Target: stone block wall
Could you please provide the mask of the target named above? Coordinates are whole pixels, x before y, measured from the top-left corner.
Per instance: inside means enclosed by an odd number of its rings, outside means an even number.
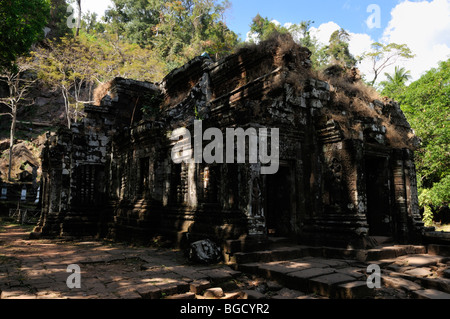
[[[44,206],[39,230],[48,235],[94,235],[116,239],[149,242],[156,236],[165,236],[181,244],[198,239],[209,238],[222,243],[228,240],[244,240],[262,242],[270,235],[284,236],[301,243],[357,248],[371,246],[371,236],[390,236],[401,242],[419,242],[423,228],[418,211],[413,153],[402,144],[395,144],[391,134],[410,137],[413,133],[396,102],[372,101],[363,105],[369,111],[352,113],[352,105],[341,106],[336,98],[336,88],[326,81],[313,77],[308,68],[308,51],[295,45],[288,51],[285,44],[278,43],[267,51],[245,49],[218,62],[202,57],[197,57],[184,66],[171,72],[161,83],[155,84],[122,79],[115,80],[100,106],[87,106],[87,119],[49,138],[44,154]],[[277,175],[261,175],[261,163],[222,164],[192,163],[175,164],[171,158],[171,151],[176,141],[170,141],[171,132],[183,126],[194,136],[195,120],[201,120],[203,130],[213,127],[225,132],[227,128],[278,128],[280,132],[280,165]],[[144,109],[152,111],[146,117]],[[203,141],[204,148],[210,141]]]

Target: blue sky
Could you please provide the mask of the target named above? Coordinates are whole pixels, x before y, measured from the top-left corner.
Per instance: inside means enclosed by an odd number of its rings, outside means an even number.
[[[323,45],[327,45],[331,33],[340,28],[347,30],[350,34],[350,51],[353,55],[357,56],[371,49],[371,43],[376,42],[406,44],[416,56],[413,60],[405,61],[400,60],[384,71],[391,73],[396,65],[411,71],[413,80],[417,80],[425,71],[437,66],[439,61],[450,59],[450,0],[301,0],[230,0],[232,6],[226,15],[227,25],[235,32],[239,34],[242,40],[246,39],[252,20],[258,13],[262,16],[275,20],[281,24],[290,23],[296,24],[302,21],[310,20],[315,21],[310,31]],[[110,0],[82,0],[82,11],[94,11],[102,15],[111,2]],[[380,12],[380,27],[369,28],[367,21],[374,11],[368,12],[369,5],[376,5]],[[358,66],[363,74],[370,76],[371,66],[367,60]]]
[[[245,39],[251,22],[253,17],[259,13],[261,16],[276,20],[283,24],[288,22],[293,23],[298,23],[302,21],[311,20],[315,22],[313,26],[317,27],[324,23],[333,21],[345,29],[355,33],[366,33],[371,34],[375,38],[381,37],[383,30],[389,21],[391,9],[400,1],[393,1],[383,0],[379,1],[369,0],[333,0],[318,0],[314,1],[308,0],[232,0],[232,7],[228,13],[227,24],[232,30],[241,35],[242,39]],[[375,28],[369,29],[366,23],[366,21],[372,12],[367,12],[368,5],[376,3],[381,8],[381,28]]]
[[[394,0],[312,0],[230,0],[232,6],[228,11],[226,17],[228,26],[245,40],[248,30],[253,18],[259,13],[261,16],[276,20],[283,24],[288,22],[293,23],[298,23],[302,21],[311,20],[316,22],[312,25],[317,27],[332,20],[345,29],[355,33],[368,33],[373,34],[376,38],[380,37],[389,20],[390,12],[400,1]],[[375,2],[381,9],[381,29],[376,28],[370,29],[367,27],[366,20],[370,15],[367,11],[367,7]],[[83,6],[83,10],[90,10],[102,14],[111,2],[110,0],[84,0]]]

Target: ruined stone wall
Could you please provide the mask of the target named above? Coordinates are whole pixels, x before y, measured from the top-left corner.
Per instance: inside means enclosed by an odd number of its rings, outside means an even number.
[[[248,243],[264,244],[268,234],[288,237],[302,243],[348,247],[366,247],[373,244],[372,236],[389,235],[400,241],[419,241],[422,224],[418,212],[416,183],[412,152],[408,149],[415,138],[398,104],[390,101],[367,100],[352,83],[345,84],[351,92],[341,91],[338,81],[315,77],[308,69],[308,52],[297,46],[276,41],[260,47],[248,48],[217,62],[201,56],[171,73],[159,84],[116,79],[99,107],[87,107],[88,117],[81,123],[50,137],[44,156],[44,207],[40,226],[44,233],[61,235],[89,233],[121,240],[151,241],[155,236],[163,235],[181,244],[208,237],[218,242],[233,240],[243,247]],[[190,163],[175,164],[171,158],[171,151],[176,142],[169,139],[176,128],[186,127],[194,137],[194,120],[201,120],[203,131],[213,126],[225,133],[227,128],[278,128],[280,132],[280,166],[277,175],[261,174],[261,163],[224,164]],[[210,141],[203,141],[204,148]]]

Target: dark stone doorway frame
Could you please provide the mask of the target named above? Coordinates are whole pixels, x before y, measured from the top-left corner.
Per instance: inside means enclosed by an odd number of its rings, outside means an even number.
[[[379,236],[394,237],[394,225],[395,221],[391,204],[392,183],[388,156],[372,155],[366,155],[364,161],[364,168],[366,189],[367,207],[366,213],[370,236]]]
[[[291,237],[293,234],[292,224],[294,211],[293,211],[295,196],[295,168],[293,164],[286,162],[280,162],[280,166],[278,172],[272,175],[266,175],[265,180],[265,212],[267,236],[284,237]]]

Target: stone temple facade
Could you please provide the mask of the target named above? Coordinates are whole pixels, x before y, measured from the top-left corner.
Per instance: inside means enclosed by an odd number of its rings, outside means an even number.
[[[396,102],[372,100],[365,95],[360,81],[346,71],[339,75],[331,72],[327,78],[316,75],[310,69],[310,51],[297,45],[288,37],[279,36],[266,42],[241,49],[236,53],[216,62],[206,56],[198,57],[167,75],[162,82],[156,84],[118,78],[111,83],[111,89],[98,106],[86,105],[86,117],[82,121],[49,136],[43,154],[42,214],[35,232],[43,236],[93,236],[129,241],[149,242],[158,235],[168,238],[182,246],[196,240],[209,238],[227,249],[253,249],[264,244],[269,236],[283,236],[301,244],[361,248],[372,247],[376,236],[392,237],[397,243],[417,243],[421,241],[423,226],[419,213],[413,152],[417,139]],[[202,120],[203,131],[209,128],[278,128],[280,133],[279,168],[276,174],[261,174],[262,163],[174,163],[170,153],[176,142],[170,139],[171,132],[184,126],[193,133],[195,120]]]

